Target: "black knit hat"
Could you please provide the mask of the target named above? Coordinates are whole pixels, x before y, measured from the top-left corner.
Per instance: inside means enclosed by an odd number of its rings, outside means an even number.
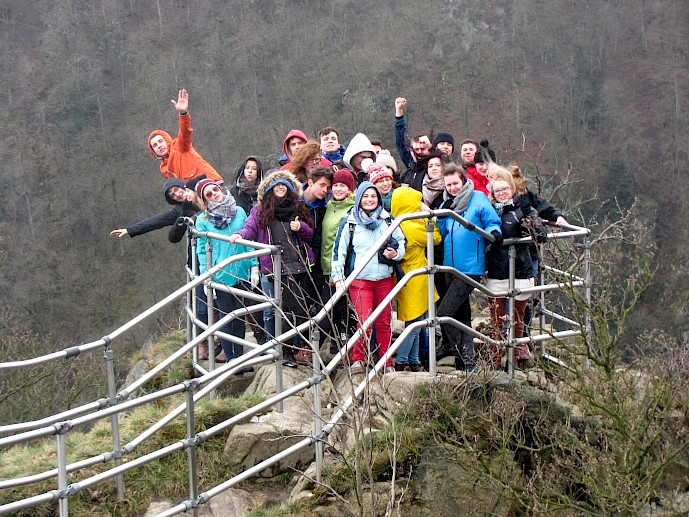
[[[453,147],[454,150],[455,144],[454,137],[450,134],[449,133],[441,132],[436,135],[433,140],[433,147],[437,146],[438,143],[442,142],[446,142],[450,143]]]
[[[485,163],[488,159],[495,163],[496,161],[496,155],[494,151],[490,146],[488,139],[482,139],[479,145],[479,148],[475,156],[474,163]]]

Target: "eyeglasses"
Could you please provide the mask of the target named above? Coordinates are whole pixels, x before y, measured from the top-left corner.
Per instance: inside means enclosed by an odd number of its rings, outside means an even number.
[[[380,179],[375,183],[392,183],[393,181],[393,179],[389,177],[385,177]]]
[[[320,163],[321,159],[321,157],[317,155],[318,156],[313,157],[310,161],[312,162],[310,163]]]
[[[213,185],[208,187],[204,190],[204,194],[205,196],[208,191],[214,192],[218,192],[221,190],[219,186],[215,185]]]
[[[506,193],[510,192],[511,189],[508,187],[503,187],[505,188],[493,189],[494,194]]]

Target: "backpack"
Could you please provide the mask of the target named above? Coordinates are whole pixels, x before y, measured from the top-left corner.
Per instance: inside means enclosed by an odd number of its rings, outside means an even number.
[[[347,249],[347,254],[344,269],[345,277],[349,277],[354,268],[353,235],[357,222],[349,222],[349,239]],[[395,261],[393,268],[394,273],[398,281],[405,275],[398,261]],[[387,216],[384,220],[389,227],[391,224],[391,217]]]

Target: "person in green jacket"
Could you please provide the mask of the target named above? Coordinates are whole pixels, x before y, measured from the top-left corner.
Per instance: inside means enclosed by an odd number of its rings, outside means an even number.
[[[354,205],[355,180],[349,169],[340,169],[334,173],[332,185],[332,197],[326,206],[326,211],[322,223],[321,257],[320,259],[324,277],[327,281],[323,283],[322,297],[323,301],[328,301],[337,288],[330,280],[331,267],[333,247],[341,221],[345,218]],[[339,347],[337,339],[341,341],[340,346],[346,342],[349,331],[353,332],[356,328],[356,320],[349,313],[349,309],[346,298],[342,298],[335,307],[332,316],[332,321],[343,322],[344,326],[340,328],[341,332],[332,332],[333,326],[331,321],[324,322],[323,327],[324,333],[331,334],[331,352],[335,354]]]

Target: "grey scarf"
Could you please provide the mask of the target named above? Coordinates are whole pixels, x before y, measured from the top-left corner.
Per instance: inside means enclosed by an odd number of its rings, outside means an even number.
[[[450,208],[461,216],[467,209],[472,195],[474,191],[474,183],[467,177],[462,187],[458,193],[454,198]],[[446,190],[443,194],[445,200],[451,199],[451,197]]]

